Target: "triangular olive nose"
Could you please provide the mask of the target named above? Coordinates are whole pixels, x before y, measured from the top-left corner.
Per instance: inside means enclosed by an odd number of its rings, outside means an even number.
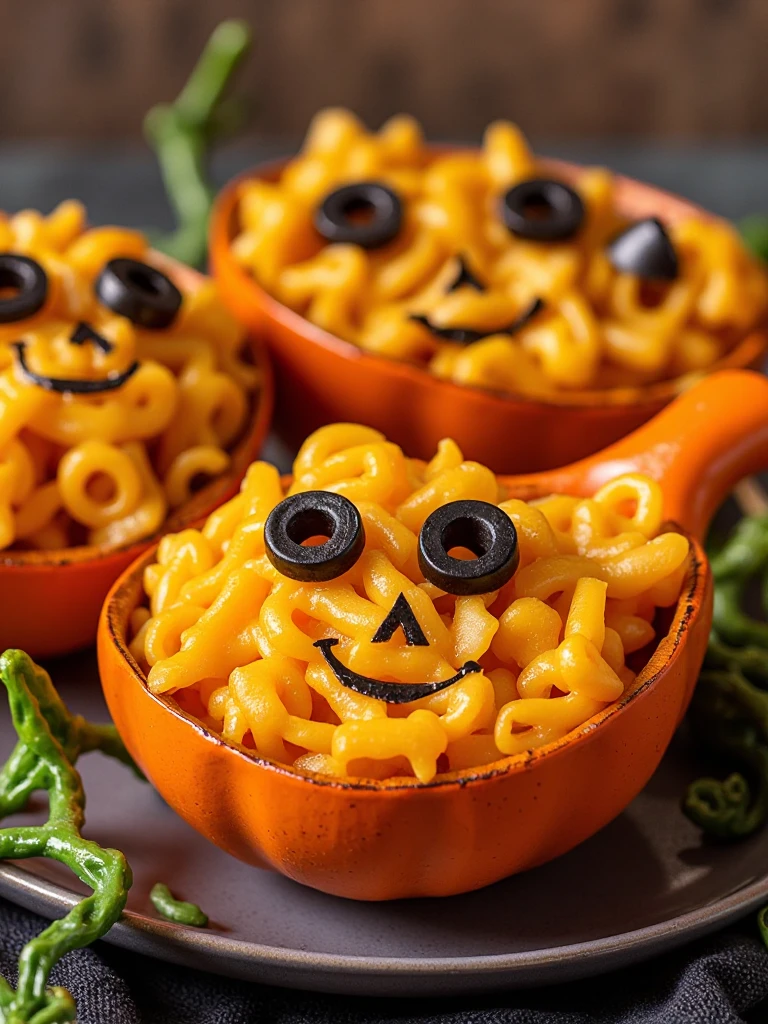
[[[674,280],[678,274],[678,261],[676,252],[662,223],[657,218],[649,218],[634,223],[613,239],[607,248],[607,255],[614,268],[621,272],[653,280]]]
[[[402,628],[407,644],[413,646],[429,646],[429,643],[415,615],[403,593],[400,593],[390,611],[372,638],[372,643],[382,643],[388,641],[393,635],[398,627]]]
[[[485,287],[481,281],[475,276],[469,267],[464,257],[461,255],[457,257],[458,261],[458,272],[456,277],[446,290],[449,293],[463,286],[467,286],[481,292],[485,291]]]
[[[69,339],[71,343],[80,346],[87,342],[91,343],[98,347],[101,351],[107,354],[111,352],[114,346],[105,338],[101,335],[88,323],[81,321],[76,326]]]

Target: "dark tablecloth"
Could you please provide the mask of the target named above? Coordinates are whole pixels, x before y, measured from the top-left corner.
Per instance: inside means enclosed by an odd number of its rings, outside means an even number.
[[[533,991],[505,993],[468,999],[395,1000],[342,997],[295,992],[232,981],[157,962],[101,944],[68,955],[53,972],[52,982],[69,988],[78,1003],[78,1024],[349,1024],[589,1024],[735,1024],[768,1020],[768,1005],[761,1011],[758,1005],[768,997],[768,956],[751,927],[745,925],[639,966],[596,979]],[[21,945],[45,926],[42,920],[0,900],[0,972],[11,979]]]
[[[66,986],[77,999],[79,1024],[381,1024],[616,1024],[753,1024],[768,1018],[768,954],[760,943],[752,918],[739,926],[636,967],[596,979],[535,991],[504,993],[462,1000],[370,1000],[292,992],[247,984],[174,967],[102,944],[70,954],[54,971],[52,983]],[[88,153],[41,148],[0,146],[0,209],[13,210],[28,206],[47,210],[62,199],[74,196],[86,201],[93,223],[114,221],[132,226],[170,226],[157,171],[151,158],[137,150]],[[626,146],[552,145],[541,148],[554,155],[606,165],[685,195],[726,216],[739,217],[768,206],[768,150],[667,150]],[[22,945],[46,925],[40,919],[0,899],[0,973],[15,982],[15,962]],[[255,162],[276,155],[264,146],[234,147],[219,157],[214,168],[220,181]]]

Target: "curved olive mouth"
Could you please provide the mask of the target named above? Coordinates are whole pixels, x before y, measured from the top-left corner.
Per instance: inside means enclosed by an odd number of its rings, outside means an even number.
[[[466,327],[439,327],[433,324],[428,316],[420,314],[410,314],[408,319],[426,328],[432,335],[438,339],[465,345],[471,344],[489,337],[500,335],[512,336],[530,322],[544,307],[545,303],[541,298],[535,298],[527,308],[509,325],[486,331],[481,331]]]
[[[344,686],[366,696],[393,704],[405,704],[433,695],[457,683],[467,675],[484,671],[476,661],[468,661],[449,679],[437,682],[417,683],[395,683],[383,681],[357,673],[346,666],[336,657],[332,650],[340,641],[332,637],[316,641],[313,645],[320,650],[326,662],[339,682]]]
[[[100,380],[92,380],[72,378],[58,378],[37,374],[27,364],[25,351],[26,347],[24,342],[19,341],[11,344],[16,354],[18,367],[23,377],[30,382],[47,390],[62,393],[87,394],[96,394],[115,390],[123,386],[135,373],[138,369],[140,364],[137,360],[121,373],[113,373]]]

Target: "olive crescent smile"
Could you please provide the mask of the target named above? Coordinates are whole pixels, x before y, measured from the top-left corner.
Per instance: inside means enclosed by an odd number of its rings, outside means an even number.
[[[501,334],[511,336],[528,324],[544,307],[544,301],[540,298],[535,298],[510,325],[493,330],[481,331],[466,327],[440,327],[433,325],[428,316],[419,314],[411,314],[408,319],[425,327],[434,336],[439,339],[467,345],[472,344],[485,338]]]
[[[331,650],[340,642],[333,638],[325,638],[314,642],[313,646],[319,648],[326,662],[339,682],[344,686],[366,696],[393,704],[405,704],[430,696],[455,684],[469,674],[483,672],[482,666],[474,661],[468,661],[449,679],[436,682],[418,683],[398,683],[386,682],[354,672],[342,663]]]
[[[139,368],[140,362],[136,361],[124,371],[120,373],[111,374],[100,380],[53,378],[38,374],[31,370],[26,362],[24,342],[16,342],[11,346],[16,352],[19,370],[27,380],[47,390],[65,393],[88,394],[96,394],[121,388]]]

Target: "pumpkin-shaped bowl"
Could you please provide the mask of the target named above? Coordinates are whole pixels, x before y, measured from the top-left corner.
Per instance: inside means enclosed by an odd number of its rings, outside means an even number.
[[[748,372],[725,372],[708,378],[630,437],[594,457],[555,472],[503,480],[510,494],[527,499],[555,492],[588,496],[617,475],[637,470],[661,482],[668,528],[686,532],[692,542],[687,577],[658,645],[626,695],[557,742],[479,768],[442,774],[426,785],[412,778],[336,780],[286,767],[228,743],[181,710],[172,698],[153,695],[128,648],[129,619],[143,597],[142,574],[155,555],[148,551],[126,571],[113,588],[103,610],[98,637],[99,670],[110,712],[129,750],[168,803],[197,830],[232,855],[329,893],[365,900],[447,895],[473,890],[556,857],[588,838],[623,810],[651,777],[688,705],[705,652],[711,622],[712,580],[700,539],[713,510],[738,478],[768,464],[768,380]]]
[[[223,299],[235,316],[267,342],[275,367],[277,400],[275,428],[294,447],[318,426],[330,422],[360,422],[376,428],[415,457],[427,458],[442,437],[453,437],[467,456],[500,473],[534,472],[570,463],[598,451],[636,429],[702,376],[695,373],[644,386],[562,392],[547,401],[454,384],[412,364],[380,357],[325,331],[270,295],[237,260],[231,247],[238,228],[238,202],[242,183],[251,179],[277,180],[285,162],[256,167],[228,184],[218,197],[211,222],[210,247],[211,266]],[[614,176],[616,210],[629,220],[657,217],[669,225],[691,218],[713,219],[710,214],[683,199],[627,177]],[[707,373],[727,368],[753,368],[759,366],[768,344],[768,336],[760,325],[747,333]],[[585,168],[560,161],[541,162],[563,181],[577,183]]]
[[[260,384],[254,394],[249,417],[243,432],[230,451],[231,460],[227,471],[209,482],[168,516],[157,533],[140,541],[120,546],[81,546],[58,550],[0,550],[0,592],[3,596],[0,624],[0,650],[12,647],[23,649],[37,659],[65,654],[92,644],[95,640],[100,609],[111,586],[124,570],[164,532],[176,532],[202,519],[236,492],[248,466],[259,453],[269,429],[273,408],[274,386],[268,357],[262,345],[249,335],[250,358],[259,372]],[[182,288],[191,291],[205,280],[203,275],[156,252],[151,260]]]

